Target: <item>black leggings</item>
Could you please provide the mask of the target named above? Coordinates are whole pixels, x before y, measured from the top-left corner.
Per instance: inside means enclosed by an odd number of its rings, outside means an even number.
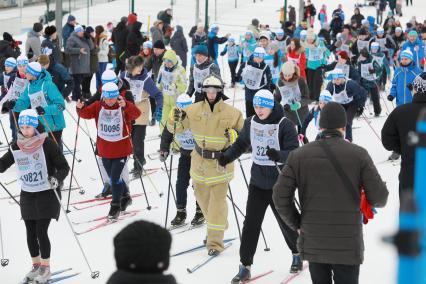
[[[48,230],[51,220],[52,219],[42,219],[40,220],[24,220],[26,228],[27,236],[27,242],[28,248],[30,252],[31,257],[37,257],[41,255],[41,259],[46,259],[50,258],[51,246],[50,241],[48,235]]]

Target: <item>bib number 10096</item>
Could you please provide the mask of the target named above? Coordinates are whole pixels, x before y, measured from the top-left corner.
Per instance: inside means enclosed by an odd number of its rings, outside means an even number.
[[[101,124],[100,123],[101,131],[106,132],[116,132],[120,131],[120,125],[118,124],[114,125]]]
[[[26,174],[22,176],[21,177],[20,179],[24,182],[28,183],[39,182],[43,179],[42,172],[40,171],[38,172],[31,172]]]

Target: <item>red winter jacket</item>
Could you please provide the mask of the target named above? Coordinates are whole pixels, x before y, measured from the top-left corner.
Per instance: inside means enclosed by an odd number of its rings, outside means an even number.
[[[126,106],[123,110],[125,121],[125,125],[128,125],[123,130],[123,137],[129,137],[115,142],[110,142],[103,139],[98,136],[97,139],[97,147],[99,156],[105,158],[120,158],[129,156],[133,152],[130,133],[131,133],[132,129],[131,121],[139,117],[141,114],[140,110],[131,102],[126,99]],[[81,109],[77,109],[77,113],[84,119],[93,119],[94,117],[97,127],[98,121],[99,113],[102,107],[106,109],[115,109],[119,108],[118,103],[111,107],[105,104],[103,100],[95,102],[88,106]]]
[[[299,67],[300,71],[300,75],[306,80],[306,58],[304,50],[302,48],[298,51],[296,50],[292,50],[289,48],[288,48],[286,56],[286,60],[289,61],[289,57],[290,58],[298,62],[297,65]]]

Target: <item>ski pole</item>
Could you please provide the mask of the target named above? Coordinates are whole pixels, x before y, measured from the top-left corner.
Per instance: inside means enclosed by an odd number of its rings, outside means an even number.
[[[128,134],[128,138],[131,145],[132,149],[134,149],[134,145],[133,145],[131,133],[130,134],[129,128],[125,120],[125,117],[123,109],[121,107],[121,111],[123,119],[123,123],[125,126]],[[150,210],[151,210],[152,207],[150,205],[148,199],[147,194],[144,183],[143,182],[142,175],[139,176],[141,184],[145,197],[147,205],[147,209]],[[134,155],[134,158],[142,169],[143,169],[143,166],[136,155]]]
[[[295,111],[300,127],[301,129],[303,127],[302,124],[299,114],[297,108]]]
[[[239,234],[240,242],[242,237],[241,230],[238,218],[236,211],[236,205],[234,201],[231,188],[228,182],[228,187],[230,195],[229,194],[231,202],[233,206],[233,210],[236,221]]]
[[[249,190],[249,186],[243,167],[241,161],[241,159],[238,159],[241,171],[243,175],[244,180],[246,185],[247,190]],[[267,251],[271,250],[270,249],[268,245],[267,244],[265,236],[263,231],[261,228],[261,232],[265,245],[265,249],[263,250]]]
[[[78,246],[82,254],[88,268],[91,273],[91,278],[94,279],[99,277],[99,271],[93,271],[92,269],[85,253],[78,238],[70,220],[67,214],[67,212],[63,205],[62,204],[56,189],[53,189],[53,191],[65,216],[65,220],[66,219],[71,230]]]
[[[233,107],[235,103],[236,89],[236,83],[234,86],[233,99],[232,105]]]
[[[92,140],[88,126],[86,120],[84,120],[85,125],[88,133],[89,141],[92,149],[93,155],[94,153],[95,160],[100,176],[101,180],[103,180],[102,173],[96,153],[94,146],[93,140]]]
[[[381,143],[382,141],[379,135],[376,131],[371,125],[367,118],[366,118],[365,114],[362,114],[361,117],[363,117],[363,118],[368,125],[375,135],[380,141]]]
[[[165,224],[165,228],[167,228],[168,214],[169,210],[169,206],[170,194],[172,183],[171,179],[172,175],[173,157],[173,155],[171,155],[170,160],[170,174],[168,174],[169,181],[168,186],[167,203],[166,211]],[[173,126],[173,134],[172,142],[176,131],[176,121],[174,121]],[[166,170],[167,172],[167,168],[166,166]]]
[[[9,264],[9,259],[4,258],[4,248],[2,235],[3,231],[2,233],[1,218],[0,220],[0,238],[1,254],[1,261],[0,259],[1,266],[5,267],[6,266]]]
[[[74,173],[75,159],[76,150],[78,138],[79,128],[81,116],[79,115],[78,114],[77,128],[75,138],[74,148],[72,164],[71,171],[71,177],[72,177]],[[69,207],[71,191],[72,183],[72,178],[70,178],[70,182],[69,186],[68,195],[67,208],[66,212],[68,213],[70,212]],[[53,134],[52,135],[53,137]]]
[[[0,185],[6,192],[15,202],[16,203],[20,206],[20,204],[15,198],[8,190],[3,184],[3,183],[0,182]]]
[[[46,126],[51,137],[57,145],[59,148],[60,146],[58,142],[53,134],[53,133],[46,120],[44,115],[41,115],[42,119]],[[71,179],[73,178],[76,183],[78,188],[80,188],[80,189],[79,193],[84,195],[85,191],[79,184],[73,172],[71,172]],[[75,158],[74,156],[73,161],[74,163]],[[74,154],[75,156],[75,153]]]
[[[67,144],[63,142],[63,144],[67,150],[68,151],[71,153],[75,153],[72,151],[71,150],[67,145],[65,145]],[[75,158],[78,163],[81,163],[82,161],[83,160],[76,157]]]
[[[171,185],[171,190],[175,203],[176,205],[177,203],[176,198],[174,190],[173,185]],[[168,170],[166,162],[164,162],[165,170],[167,175],[170,180],[172,178],[169,175],[169,168]],[[171,170],[170,171],[171,173]]]

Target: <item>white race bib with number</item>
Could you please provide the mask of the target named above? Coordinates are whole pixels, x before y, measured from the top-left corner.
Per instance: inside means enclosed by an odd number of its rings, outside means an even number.
[[[194,89],[199,93],[201,93],[202,89],[202,84],[204,80],[210,73],[210,69],[211,65],[204,69],[200,69],[194,65],[193,70],[194,85]]]
[[[195,147],[195,141],[191,131],[188,129],[184,131],[184,132],[176,134],[176,138],[177,138],[182,148],[186,150],[193,150]]]
[[[284,105],[291,105],[296,102],[300,102],[301,98],[301,92],[298,84],[294,84],[296,85],[287,86],[287,85],[277,87],[279,88],[282,99],[281,104]]]
[[[17,100],[24,91],[28,84],[28,80],[16,77],[13,83],[12,92],[10,98],[10,100]]]
[[[144,79],[146,80],[139,80],[131,79],[126,72],[126,74],[125,79],[129,82],[130,88],[130,92],[131,90],[134,100],[134,102],[137,103],[141,102],[143,99],[144,84],[145,82],[149,77],[148,76]]]
[[[167,71],[164,69],[163,68],[161,75],[161,83],[163,87],[163,94],[170,95],[176,95],[176,88],[174,84],[174,74],[171,72]]]
[[[252,117],[251,124],[250,134],[252,149],[252,155],[251,157],[254,163],[258,165],[273,166],[275,165],[275,162],[270,160],[266,153],[268,147],[272,149],[280,150],[279,137],[279,125],[285,118],[283,117],[278,124],[262,124],[255,122]],[[277,163],[280,165],[282,163]]]
[[[266,68],[266,65],[264,69],[259,69],[254,67],[250,65],[246,65],[242,73],[242,78],[247,88],[253,90],[257,90],[261,88],[261,83],[263,75],[263,73]]]
[[[346,64],[344,65],[337,65],[336,64],[335,69],[339,69],[342,70],[346,77],[347,78],[349,78],[350,70],[350,66]]]
[[[323,53],[322,49],[318,48],[309,48],[309,52],[308,59],[310,61],[319,61],[323,59]]]
[[[359,40],[357,42],[357,46],[359,53],[362,49],[367,48],[368,51],[369,49],[369,41]]]
[[[121,108],[115,109],[110,110],[102,108],[99,113],[98,124],[98,136],[104,140],[111,142],[115,142],[124,139],[123,134],[123,116]]]
[[[340,104],[347,104],[353,101],[353,97],[348,97],[346,87],[347,87],[347,83],[345,83],[345,89],[339,93],[336,93],[334,84],[333,87],[333,101]]]
[[[28,94],[30,101],[32,110],[33,109],[35,109],[40,106],[44,108],[47,106],[48,106],[43,89],[44,83],[43,83],[40,91],[34,93],[30,93],[29,89],[30,85],[28,83]]]
[[[14,158],[17,170],[18,176],[18,182],[20,183],[22,191],[31,192],[38,192],[48,190],[50,189],[50,184],[48,180],[48,174],[46,160],[44,151],[42,146],[36,151],[29,154],[25,153],[20,150],[12,151]]]
[[[227,49],[228,54],[228,58],[238,58],[238,46],[234,44],[233,46],[228,46]]]

